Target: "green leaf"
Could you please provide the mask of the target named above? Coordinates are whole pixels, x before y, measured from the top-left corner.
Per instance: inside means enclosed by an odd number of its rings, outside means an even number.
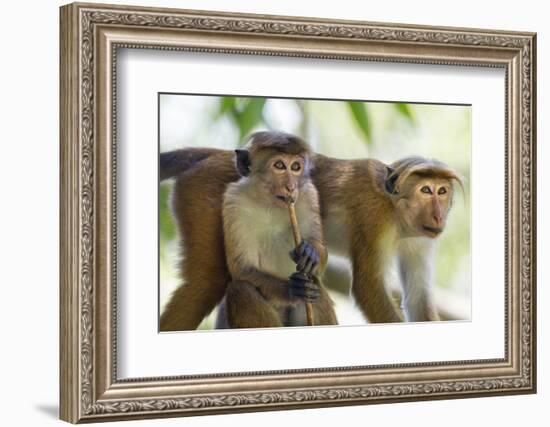
[[[174,220],[171,213],[168,202],[171,189],[171,185],[167,184],[161,184],[159,187],[159,238],[165,243],[176,238],[176,229],[175,225]]]
[[[235,97],[226,96],[222,97],[221,97],[218,114],[218,117],[236,110],[236,101]]]
[[[365,103],[357,101],[348,101],[347,103],[349,108],[356,123],[368,144],[372,143],[371,138],[371,129],[369,117],[366,107]]]
[[[262,122],[263,113],[263,109],[266,102],[266,98],[251,98],[244,106],[241,112],[236,116],[240,134],[241,141],[258,123]]]
[[[400,103],[395,103],[394,106],[399,113],[406,118],[412,123],[414,122],[414,117],[412,112],[408,104]]]

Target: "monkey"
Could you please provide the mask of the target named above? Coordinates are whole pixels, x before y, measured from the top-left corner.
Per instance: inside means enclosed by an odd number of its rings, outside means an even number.
[[[318,196],[317,192],[309,177],[310,169],[310,148],[304,141],[295,136],[279,132],[261,132],[253,135],[246,148],[236,150],[236,168],[241,178],[227,186],[223,199],[222,211],[224,239],[228,268],[231,278],[217,316],[216,328],[239,328],[301,326],[307,325],[305,302],[311,303],[315,325],[333,325],[337,323],[332,301],[321,283],[320,278],[327,261],[327,253],[323,239]],[[293,249],[294,243],[288,209],[289,202],[294,203],[304,238],[297,248]]]
[[[435,321],[439,320],[433,297],[432,281],[435,250],[435,240],[444,230],[454,191],[453,182],[457,182],[462,186],[462,178],[442,162],[416,157],[405,158],[388,165],[374,159],[337,160],[317,155],[318,168],[313,175],[314,182],[318,185],[321,201],[325,205],[322,215],[328,247],[352,260],[352,295],[368,321],[375,323],[407,321]],[[397,258],[402,290],[402,308],[404,319],[387,292],[385,280],[393,258]]]
[[[433,299],[432,278],[436,239],[444,230],[454,194],[454,183],[463,184],[460,175],[443,163],[418,157],[405,158],[388,165],[376,159],[341,160],[313,153],[311,177],[318,192],[325,240],[330,251],[347,257],[351,260],[352,276],[351,293],[367,321],[373,323],[383,323],[407,321],[433,321],[439,319]],[[172,295],[161,316],[160,330],[194,330],[202,320],[221,301],[230,278],[224,254],[221,204],[226,185],[239,179],[230,149],[207,153],[195,148],[194,155],[202,157],[197,160],[190,157],[188,148],[160,154],[161,171],[167,157],[187,159],[186,164],[172,170],[170,176],[175,182],[172,194],[173,210],[182,238],[185,256],[180,270],[185,281]],[[394,258],[398,259],[399,271],[403,289],[402,309],[396,306],[386,287],[386,274]],[[208,194],[208,197],[196,199],[195,194]]]

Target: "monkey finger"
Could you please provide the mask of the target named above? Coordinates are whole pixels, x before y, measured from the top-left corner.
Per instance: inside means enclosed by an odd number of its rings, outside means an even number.
[[[316,256],[316,252],[314,248],[311,246],[309,246],[306,251],[304,256],[300,261],[298,265],[298,270],[303,271],[307,274],[311,273],[311,265],[314,261]]]
[[[289,295],[293,298],[301,299],[306,298],[306,290],[302,288],[296,287],[291,287],[289,290]]]
[[[300,248],[295,249],[290,253],[291,259],[295,262],[297,266],[297,269],[299,272],[301,268],[298,266],[304,266],[302,265],[306,262],[307,256],[307,246],[305,252],[301,252]]]
[[[307,302],[313,302],[317,301],[320,297],[321,296],[320,292],[310,292],[312,291],[308,292],[305,298]]]
[[[320,258],[319,252],[318,251],[316,247],[312,245],[310,245],[309,250],[310,257],[315,258]]]
[[[317,300],[320,296],[320,292],[317,290],[298,288],[294,288],[291,293],[295,297],[304,299],[308,301],[313,301]]]
[[[312,273],[313,266],[315,262],[313,258],[308,258],[303,267],[302,271],[306,274],[308,275]]]
[[[317,291],[320,289],[319,285],[314,282],[310,280],[305,280],[307,281],[295,282],[294,287],[297,288],[308,290]]]
[[[303,274],[301,273],[295,273],[289,277],[289,284],[291,288],[302,287],[306,286],[304,284],[308,282],[309,278]]]
[[[306,299],[308,301],[313,301],[317,300],[320,296],[320,292],[319,290],[309,289],[305,289],[303,293],[302,294],[302,298]]]
[[[301,256],[303,256],[306,252],[309,246],[310,246],[308,242],[306,240],[302,240],[298,248],[297,249],[298,254]]]
[[[309,260],[305,267],[304,272],[309,275],[313,274],[315,271],[318,265],[318,260],[314,258],[310,260]]]
[[[294,280],[299,281],[309,281],[309,277],[303,273],[298,271],[293,273],[292,273],[290,277],[289,278],[290,281]]]
[[[313,248],[311,246],[307,246],[305,250],[297,266],[299,271],[303,271],[306,272],[306,265],[308,264],[312,257],[313,252]]]
[[[308,282],[298,281],[292,281],[288,284],[290,285],[289,287],[293,293],[300,292],[301,292],[306,289],[306,283]]]
[[[290,288],[295,289],[302,289],[319,290],[319,285],[313,282],[308,278],[305,279],[301,278],[291,278],[289,281]]]
[[[316,270],[320,262],[320,256],[318,252],[314,247],[313,249],[312,258],[310,263],[308,267],[308,274],[313,274]]]
[[[315,273],[320,263],[320,257],[318,253],[315,253],[315,256],[313,260],[309,274],[311,275]]]

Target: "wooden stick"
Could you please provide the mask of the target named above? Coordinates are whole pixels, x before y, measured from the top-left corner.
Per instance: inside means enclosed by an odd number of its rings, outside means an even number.
[[[298,224],[293,200],[289,200],[288,205],[290,219],[292,231],[296,249],[298,249],[301,242],[302,241]],[[311,303],[306,301],[305,304],[306,308],[307,324],[309,326],[313,326],[314,324],[313,309]]]

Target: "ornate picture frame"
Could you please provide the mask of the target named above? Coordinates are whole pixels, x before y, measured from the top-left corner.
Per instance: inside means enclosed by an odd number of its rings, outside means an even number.
[[[60,8],[61,35],[60,126],[61,141],[60,270],[60,418],[71,423],[283,409],[527,393],[536,392],[536,114],[536,34],[528,33],[299,18],[75,3]],[[118,48],[166,50],[365,61],[501,68],[505,71],[505,185],[505,288],[504,357],[497,359],[304,369],[268,372],[224,373],[175,377],[122,379],[117,378],[116,289],[117,249],[116,220],[116,64]]]

